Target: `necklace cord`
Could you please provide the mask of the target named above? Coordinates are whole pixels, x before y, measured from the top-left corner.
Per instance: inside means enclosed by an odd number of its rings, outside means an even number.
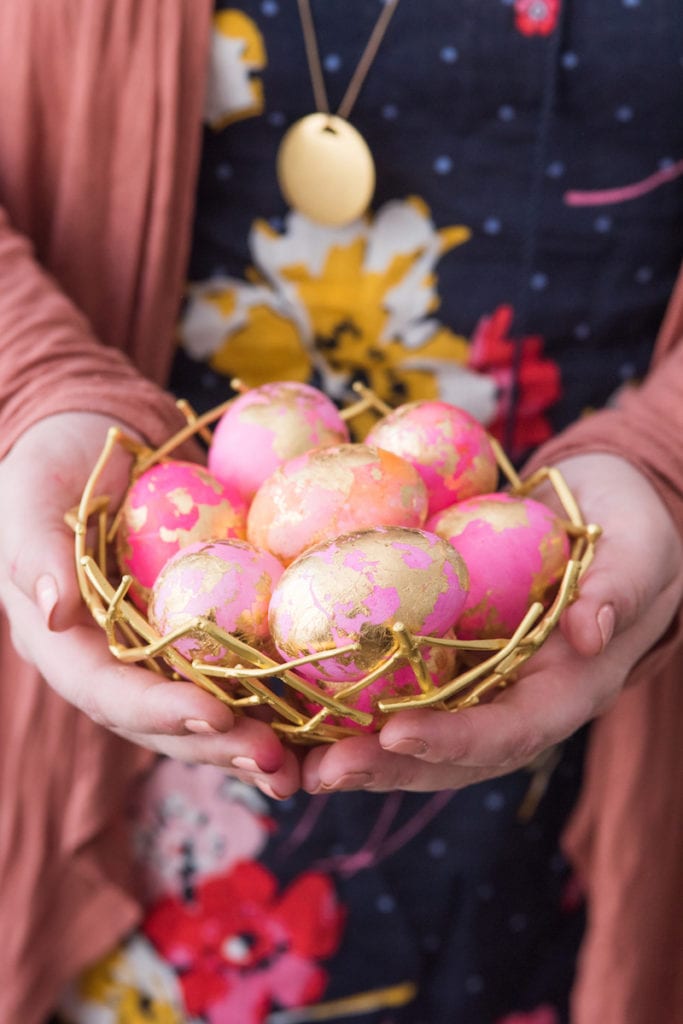
[[[400,0],[386,0],[361,56],[337,111],[337,117],[348,119],[394,13]],[[317,110],[328,115],[330,111],[310,3],[310,0],[297,0],[312,87]]]

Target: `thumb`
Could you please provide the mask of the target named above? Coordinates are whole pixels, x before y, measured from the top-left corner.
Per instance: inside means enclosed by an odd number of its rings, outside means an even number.
[[[665,530],[655,529],[656,543],[647,543],[644,531],[640,534],[644,544],[635,546],[627,538],[605,532],[599,541],[594,560],[580,584],[578,599],[566,609],[560,621],[560,626],[564,636],[578,654],[589,657],[599,655],[615,637],[637,627],[643,636],[653,628],[663,633],[667,623],[658,619],[660,602],[675,586],[678,562],[676,538],[667,543]]]
[[[59,631],[66,629],[82,620],[83,610],[75,564],[74,535],[64,519],[65,513],[79,502],[84,483],[101,448],[108,424],[105,418],[95,415],[62,414],[37,423],[18,440],[0,464],[0,493],[4,499],[2,505],[3,527],[0,533],[0,583],[7,579],[38,607],[48,628]]]
[[[651,632],[664,629],[667,624],[657,621],[655,606],[661,614],[660,602],[675,586],[681,563],[681,541],[669,512],[650,482],[641,472],[624,460],[613,456],[588,455],[569,460],[559,466],[573,489],[588,521],[601,523],[603,533],[597,543],[593,560],[580,583],[578,599],[564,611],[561,621],[561,628],[566,639],[579,654],[590,657],[600,654],[613,638],[637,627],[636,631],[643,641]]]
[[[63,520],[64,509],[52,507],[46,503],[28,516],[20,517],[8,528],[4,544],[10,579],[39,609],[46,626],[52,631],[62,631],[82,621],[83,605],[76,572],[73,534]]]
[[[578,654],[588,657],[596,656],[605,649],[616,631],[618,621],[621,629],[626,625],[624,609],[619,608],[619,599],[602,574],[599,579],[587,578],[577,601],[564,612],[560,622],[560,626],[564,636]]]

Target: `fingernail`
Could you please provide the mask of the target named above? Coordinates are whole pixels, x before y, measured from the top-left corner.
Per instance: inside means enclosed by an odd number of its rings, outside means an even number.
[[[373,777],[372,773],[362,772],[352,772],[341,775],[333,784],[323,784],[321,789],[325,791],[336,790],[349,790],[362,789],[372,783]]]
[[[265,795],[275,800],[280,801],[287,799],[287,797],[278,793],[269,785],[261,781],[259,781],[257,785],[259,790]]]
[[[36,601],[44,619],[46,625],[48,629],[52,630],[53,614],[59,599],[59,594],[56,579],[50,574],[44,574],[36,581],[35,590]]]
[[[413,756],[423,756],[427,753],[428,747],[423,740],[415,738],[404,738],[396,741],[392,744],[382,744],[383,749],[397,754]]]
[[[615,608],[609,604],[601,607],[598,612],[597,617],[597,622],[602,642],[603,651],[611,639],[613,635],[616,623]]]
[[[204,720],[191,719],[187,719],[184,724],[187,731],[195,734],[212,735],[220,734],[220,730],[216,729],[208,722]]]
[[[237,756],[231,760],[230,765],[238,770],[257,773],[261,771],[261,769],[257,762],[253,759],[245,756]]]

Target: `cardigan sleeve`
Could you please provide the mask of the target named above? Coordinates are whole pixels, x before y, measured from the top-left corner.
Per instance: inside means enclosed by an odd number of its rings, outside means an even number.
[[[4,456],[17,438],[30,426],[44,417],[66,411],[98,412],[124,422],[139,432],[152,445],[158,444],[181,426],[184,421],[171,396],[139,374],[127,357],[116,349],[99,343],[87,320],[63,293],[54,279],[39,266],[28,240],[13,229],[5,212],[0,208],[0,457]]]
[[[681,787],[680,782],[681,658],[683,654],[683,614],[681,610],[665,634],[635,667],[628,686],[610,709],[593,723],[580,798],[562,841],[587,894],[590,912],[573,990],[571,1012],[576,1024],[593,1024],[617,1016],[635,1023],[651,1021],[658,1008],[671,1019],[683,1019],[683,989],[680,983],[680,897],[683,880],[681,869]],[[650,480],[670,512],[678,529],[683,532],[683,279],[682,274],[663,323],[650,372],[641,386],[624,392],[615,407],[587,416],[537,451],[528,470],[586,452],[605,452],[626,458]]]
[[[669,510],[679,530],[683,535],[683,342],[679,341],[655,363],[642,385],[624,390],[615,406],[587,416],[579,420],[538,450],[526,468],[526,473],[542,465],[555,464],[562,459],[589,452],[600,452],[618,455],[633,463],[650,481]]]

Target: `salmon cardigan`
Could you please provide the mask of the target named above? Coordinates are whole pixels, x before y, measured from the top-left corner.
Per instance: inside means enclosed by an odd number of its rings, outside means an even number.
[[[95,411],[123,419],[157,444],[179,426],[175,405],[163,389],[172,356],[172,336],[189,248],[212,0],[3,0],[0,10],[0,457],[33,422],[60,411]],[[0,1020],[5,1024],[43,1024],[64,982],[104,953],[140,918],[128,876],[121,811],[127,789],[152,756],[103,730],[56,695],[12,649],[7,622],[0,618],[0,641]],[[683,778],[679,756],[683,701],[680,630],[674,629],[640,665],[637,680],[593,727],[584,788],[566,835],[567,848],[581,872],[589,897],[589,918],[573,999],[574,1024],[642,1024],[683,1019]],[[543,461],[586,450],[616,452],[633,461],[654,483],[683,532],[683,288],[681,284],[665,319],[648,382],[619,409],[595,414],[544,448]]]

